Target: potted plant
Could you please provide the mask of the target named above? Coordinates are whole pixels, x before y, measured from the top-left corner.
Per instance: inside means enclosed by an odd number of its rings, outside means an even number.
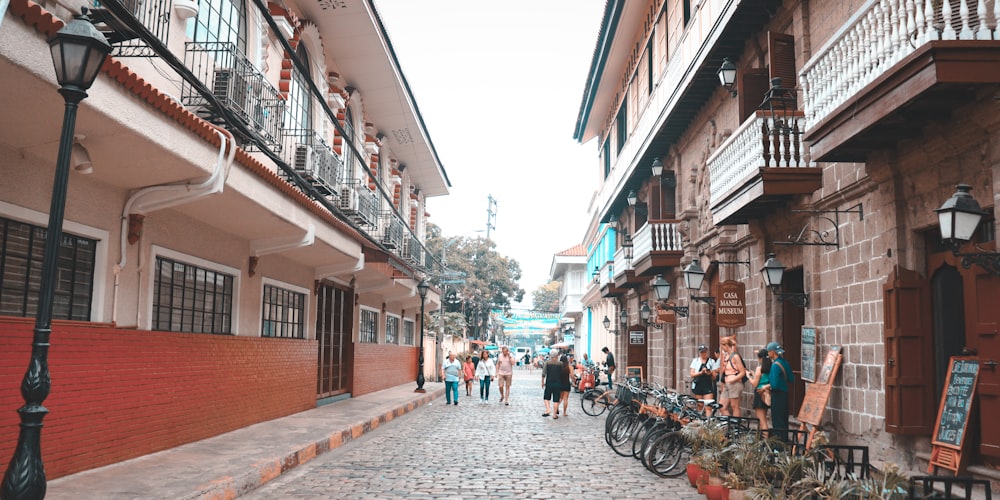
[[[743,500],[746,490],[752,486],[765,484],[770,460],[773,455],[766,442],[759,439],[756,434],[749,433],[730,440],[726,447],[726,452],[723,456],[725,473],[723,477],[725,483],[729,488],[729,499]]]
[[[703,488],[698,484],[708,484],[708,479],[713,473],[718,479],[721,466],[721,456],[725,443],[725,427],[720,421],[708,419],[710,420],[688,423],[681,431],[682,435],[687,442],[691,449],[691,461],[688,465],[688,478],[693,486],[699,486],[699,493]],[[701,476],[704,480],[698,481]]]

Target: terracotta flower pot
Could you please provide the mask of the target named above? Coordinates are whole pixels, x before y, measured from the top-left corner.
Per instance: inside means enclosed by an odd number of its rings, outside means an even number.
[[[729,500],[729,488],[722,484],[705,484],[703,492],[708,500]]]
[[[728,496],[729,500],[746,500],[746,490],[742,490],[730,489]]]
[[[687,465],[687,476],[692,487],[697,487],[698,479],[704,471],[697,464],[693,462],[689,462]]]

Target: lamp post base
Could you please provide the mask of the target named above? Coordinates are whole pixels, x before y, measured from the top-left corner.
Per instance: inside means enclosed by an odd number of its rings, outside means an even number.
[[[425,393],[427,392],[426,389],[418,388],[413,391],[416,393]]]

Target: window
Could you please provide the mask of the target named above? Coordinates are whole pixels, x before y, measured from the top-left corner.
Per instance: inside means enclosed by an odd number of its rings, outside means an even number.
[[[414,345],[414,340],[415,323],[413,320],[405,319],[403,323],[403,334],[402,345]]]
[[[47,230],[42,227],[7,219],[0,218],[0,315],[27,317],[37,314],[39,292],[41,287],[41,271]],[[53,318],[86,321],[90,320],[94,277],[96,240],[79,237],[63,233],[56,266],[56,280],[52,308]]]
[[[349,181],[355,179],[354,167],[355,157],[352,146],[354,145],[354,129],[353,114],[349,105],[345,108],[345,118],[343,122],[344,136],[342,144],[342,157],[344,165],[344,181]]]
[[[284,125],[286,129],[294,130],[309,131],[313,130],[312,105],[312,96],[309,83],[311,78],[310,69],[310,60],[304,43],[300,42],[296,50],[296,55],[308,72],[304,74],[293,68],[289,90]]]
[[[361,343],[378,343],[378,333],[377,329],[379,312],[375,310],[365,308],[361,308],[360,313],[359,338]]]
[[[603,155],[604,178],[606,178],[610,175],[611,165],[611,158],[610,137],[610,133],[604,143],[603,151]]]
[[[244,0],[199,0],[199,8],[197,17],[188,20],[186,31],[187,37],[196,42],[221,43],[231,43],[241,53],[245,53],[247,46],[247,37],[244,19],[246,10]]]
[[[264,284],[262,315],[262,336],[269,337],[305,339],[304,323],[305,319],[305,312],[306,294],[272,285]]]
[[[616,136],[617,146],[616,153],[620,153],[622,150],[626,141],[628,132],[627,123],[627,105],[624,99],[618,113],[616,119]]]
[[[234,276],[163,257],[157,256],[155,266],[153,309],[153,329],[164,331],[228,334],[232,332],[232,317]]]
[[[399,326],[400,318],[397,316],[387,315],[386,320],[386,338],[385,342],[388,344],[397,344],[399,341]]]

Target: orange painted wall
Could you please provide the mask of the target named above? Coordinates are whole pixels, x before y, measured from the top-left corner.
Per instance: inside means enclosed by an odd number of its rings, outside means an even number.
[[[316,407],[317,342],[301,340],[126,330],[102,324],[54,321],[48,358],[53,387],[44,404],[51,412],[45,417],[41,440],[46,473],[50,479],[152,453]],[[19,418],[16,412],[23,404],[19,388],[30,358],[33,319],[0,318],[0,463],[6,469],[18,437]]]

